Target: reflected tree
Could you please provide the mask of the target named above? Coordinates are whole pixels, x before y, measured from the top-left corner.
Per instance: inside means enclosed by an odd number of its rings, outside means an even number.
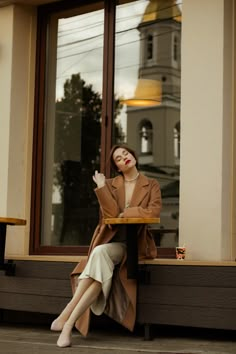
[[[91,85],[86,83],[81,77],[79,73],[71,75],[71,78],[66,80],[64,84],[64,95],[61,99],[56,101],[55,150],[54,157],[55,174],[54,175],[54,185],[59,189],[64,210],[61,223],[60,244],[88,244],[97,221],[98,213],[98,206],[94,191],[94,186],[91,178],[94,170],[99,169],[100,162],[101,138],[102,99],[101,94],[95,91]],[[122,143],[125,138],[120,123],[115,123],[115,134]],[[119,99],[115,99],[114,120],[122,108]]]

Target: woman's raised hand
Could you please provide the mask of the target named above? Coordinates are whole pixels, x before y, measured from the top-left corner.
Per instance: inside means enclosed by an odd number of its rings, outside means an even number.
[[[100,188],[104,186],[105,184],[105,178],[104,174],[100,173],[96,170],[94,175],[93,176],[93,180],[97,185],[98,188]]]

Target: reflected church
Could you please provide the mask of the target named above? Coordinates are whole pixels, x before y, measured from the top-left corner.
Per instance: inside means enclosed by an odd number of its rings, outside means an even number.
[[[139,107],[127,105],[127,142],[138,152],[140,168],[142,172],[150,177],[157,178],[161,186],[163,199],[163,209],[161,217],[161,227],[168,229],[175,229],[177,230],[164,237],[161,245],[166,246],[174,246],[177,242],[178,217],[180,147],[180,96],[181,74],[181,20],[180,11],[174,0],[151,0],[147,6],[144,14],[138,28],[140,36],[140,55],[139,80],[157,80],[161,82],[162,90],[162,96],[160,104],[152,106],[145,106]]]

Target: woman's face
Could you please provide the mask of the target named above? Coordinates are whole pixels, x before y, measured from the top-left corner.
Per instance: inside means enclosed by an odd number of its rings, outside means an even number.
[[[113,159],[117,167],[117,170],[121,172],[125,172],[136,165],[136,160],[134,156],[128,151],[124,148],[118,148],[114,151],[113,155]]]

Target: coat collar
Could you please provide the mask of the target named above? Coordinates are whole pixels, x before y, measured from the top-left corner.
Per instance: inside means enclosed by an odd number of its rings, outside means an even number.
[[[140,205],[141,202],[147,193],[148,192],[149,180],[146,176],[140,173],[136,183],[132,198],[130,203],[130,207]],[[124,179],[122,175],[115,177],[112,182],[112,186],[114,191],[117,195],[117,199],[122,210],[124,209],[125,203],[125,188]]]

